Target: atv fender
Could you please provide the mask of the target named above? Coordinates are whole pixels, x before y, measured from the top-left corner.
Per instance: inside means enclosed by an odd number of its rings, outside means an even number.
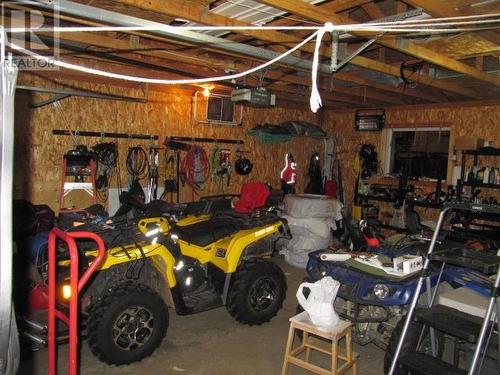
[[[165,275],[168,285],[171,288],[176,285],[176,279],[174,274],[175,258],[165,246],[161,244],[136,243],[131,245],[116,247],[108,250],[106,259],[105,260],[99,269],[101,271],[106,270],[114,266],[127,263],[131,261],[147,258],[151,259],[156,267],[162,275]],[[84,254],[88,257],[97,257],[97,251],[89,251]]]
[[[226,257],[227,265],[226,273],[231,273],[235,272],[244,254],[244,252],[249,246],[258,241],[279,232],[283,224],[280,220],[277,221],[265,226],[248,230],[243,230],[234,237],[228,247],[229,251]]]

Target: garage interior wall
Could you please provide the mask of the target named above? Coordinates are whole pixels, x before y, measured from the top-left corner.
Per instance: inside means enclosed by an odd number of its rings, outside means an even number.
[[[248,129],[258,124],[269,123],[275,124],[292,119],[317,123],[317,116],[305,106],[289,105],[267,109],[244,107],[243,116],[243,126],[232,126],[201,124],[193,124],[191,99],[195,89],[184,90],[171,87],[149,90],[148,104],[78,97],[73,97],[36,109],[29,109],[30,102],[47,99],[51,95],[18,92],[16,98],[16,158],[15,197],[27,199],[36,204],[47,204],[58,210],[63,155],[74,146],[72,137],[52,135],[52,129],[62,129],[159,135],[161,145],[166,136],[206,137],[216,139],[244,140],[244,144],[239,146],[242,150],[250,152],[246,155],[254,164],[253,171],[247,176],[241,176],[233,172],[230,179],[230,186],[225,188],[225,192],[238,193],[244,181],[266,181],[279,190],[279,174],[284,165],[285,153],[292,152],[299,166],[298,191],[303,191],[307,182],[305,178],[311,152],[323,150],[323,141],[306,138],[296,139],[290,142],[273,145],[263,145],[257,139],[246,134]],[[127,178],[125,163],[128,147],[141,145],[147,150],[150,141],[118,139],[122,188],[126,188]],[[143,91],[92,84],[85,85],[67,82],[72,87],[118,95],[143,97]],[[83,202],[91,204],[90,197],[76,190],[66,197],[65,206],[82,207]],[[41,87],[54,87],[53,83],[28,75],[21,75],[19,84]],[[79,137],[78,142],[89,147],[100,142],[113,142],[112,138]],[[220,194],[217,184],[210,178],[200,195]],[[192,200],[191,189],[186,185],[181,191],[181,202]],[[218,147],[232,150],[231,159],[234,163],[237,145],[228,145],[220,143]],[[210,159],[215,144],[197,143],[204,147]],[[160,169],[160,186],[163,186],[164,172]],[[116,181],[113,177],[111,184],[116,188]],[[141,185],[146,186],[148,181],[142,180]]]
[[[310,155],[315,151],[323,152],[323,141],[309,138],[296,138],[290,142],[268,145],[261,144],[257,139],[246,134],[248,129],[258,124],[268,123],[275,124],[290,120],[303,120],[318,124],[330,134],[335,134],[339,141],[337,149],[341,161],[347,204],[352,201],[355,177],[352,171],[353,161],[361,143],[374,143],[383,160],[386,132],[356,132],[353,127],[355,111],[324,110],[314,115],[306,105],[302,106],[292,103],[278,103],[278,107],[264,109],[244,107],[243,116],[243,126],[224,126],[192,123],[192,96],[194,89],[181,89],[170,87],[162,87],[149,91],[148,104],[74,97],[36,109],[29,109],[29,102],[47,98],[46,94],[18,93],[16,99],[16,154],[15,197],[27,199],[36,204],[47,203],[54,209],[58,208],[62,160],[63,154],[74,147],[72,138],[68,136],[53,136],[52,129],[62,129],[149,134],[159,135],[161,143],[166,136],[207,137],[217,139],[232,139],[245,141],[241,149],[250,152],[247,156],[255,164],[252,173],[247,176],[231,175],[230,186],[225,188],[225,192],[237,192],[244,181],[266,181],[279,189],[279,172],[283,167],[285,153],[292,152],[298,164],[298,178],[297,191],[302,193],[308,181],[307,172]],[[451,156],[455,138],[459,136],[482,138],[494,142],[493,146],[500,147],[500,134],[494,129],[500,121],[500,103],[479,106],[472,104],[430,105],[395,107],[386,109],[386,128],[397,127],[447,127],[451,128],[450,151]],[[142,90],[105,85],[64,82],[77,88],[128,96],[143,97]],[[150,141],[118,139],[122,187],[126,187],[127,180],[125,164],[127,147],[141,145],[146,148]],[[19,84],[43,87],[54,87],[53,83],[32,75],[22,74]],[[65,205],[81,207],[84,196],[77,192],[68,195]],[[112,142],[111,138],[79,137],[78,143],[91,146],[99,142]],[[220,194],[217,184],[210,178],[201,195]],[[191,189],[187,187],[181,188],[181,201],[191,201]],[[219,145],[219,147],[230,148],[234,162],[237,145]],[[215,144],[201,144],[210,156]],[[455,162],[450,159],[449,171]],[[116,186],[116,181],[111,179],[112,188]]]
[[[500,122],[500,103],[491,103],[486,106],[471,102],[445,105],[420,105],[386,108],[386,121],[385,130],[381,132],[358,132],[353,129],[355,111],[339,111],[329,110],[324,121],[328,126],[328,132],[339,135],[344,180],[346,192],[346,204],[352,202],[355,180],[352,170],[353,161],[357,151],[362,143],[370,143],[374,144],[379,155],[379,160],[383,160],[385,152],[387,134],[387,129],[393,128],[436,127],[450,127],[450,143],[448,169],[448,183],[451,183],[452,167],[461,164],[461,152],[456,152],[457,156],[456,161],[452,160],[452,156],[455,151],[454,144],[457,137],[481,138],[490,141],[494,147],[500,147],[500,134],[497,127]],[[434,209],[417,208],[422,217],[427,219],[436,218],[439,211]],[[369,182],[398,184],[397,179],[374,177]],[[432,182],[416,182],[424,189],[429,192],[434,191],[436,184]],[[496,165],[493,158],[481,157],[479,161],[481,166]],[[483,196],[500,198],[499,190],[485,190]],[[384,209],[388,209],[391,205],[373,201]],[[467,160],[472,163],[472,157]]]

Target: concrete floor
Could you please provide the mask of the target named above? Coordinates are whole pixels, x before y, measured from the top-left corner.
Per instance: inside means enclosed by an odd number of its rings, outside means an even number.
[[[204,375],[251,375],[255,374],[264,375],[280,374],[289,326],[288,318],[294,315],[297,303],[295,295],[298,286],[305,275],[305,271],[291,266],[278,259],[277,261],[284,271],[288,281],[288,293],[283,308],[271,322],[260,326],[249,327],[234,321],[224,307],[191,316],[177,316],[171,310],[169,327],[165,339],[152,356],[138,363],[119,367],[107,365],[99,361],[93,356],[84,341],[81,346],[80,374],[129,375],[169,374]],[[360,353],[358,372],[363,375],[383,375],[383,360],[384,352],[371,343],[363,347],[355,345],[354,350]],[[47,374],[47,350],[42,350],[21,361],[19,374],[34,375]],[[67,373],[67,345],[59,346],[59,359],[58,366],[60,374]],[[293,375],[311,374],[292,365],[288,374]],[[327,357],[312,357],[320,364],[327,365]]]

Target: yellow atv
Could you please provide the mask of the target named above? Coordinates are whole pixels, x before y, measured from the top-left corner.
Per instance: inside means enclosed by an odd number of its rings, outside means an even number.
[[[214,216],[204,215],[186,217],[178,221],[166,217],[146,218],[140,219],[135,226],[127,229],[135,240],[129,245],[112,247],[107,250],[107,257],[82,295],[82,308],[86,316],[86,333],[91,351],[101,360],[110,364],[120,365],[138,361],[150,355],[160,344],[165,335],[169,322],[168,308],[174,308],[178,314],[192,314],[225,305],[230,314],[239,322],[251,325],[258,325],[268,321],[275,316],[281,307],[286,293],[286,281],[283,273],[277,265],[267,259],[272,255],[276,239],[290,235],[286,222],[271,212],[263,211],[250,214],[220,213]],[[95,250],[87,250],[83,255],[90,261],[98,254]],[[67,265],[67,261],[59,261],[59,265]]]

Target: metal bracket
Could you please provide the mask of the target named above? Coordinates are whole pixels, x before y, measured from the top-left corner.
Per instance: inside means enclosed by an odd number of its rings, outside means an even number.
[[[355,51],[345,58],[342,62],[338,63],[339,57],[339,37],[340,33],[333,31],[332,34],[332,46],[331,61],[330,68],[331,72],[335,72],[339,70],[348,63],[355,57],[372,44],[376,41],[379,37],[371,39],[366,42]],[[422,8],[417,8],[405,12],[371,21],[367,23],[393,22],[402,21],[406,19],[419,16],[423,14]],[[408,43],[408,41],[404,39],[400,38],[396,38],[396,42],[399,45],[403,43]]]
[[[339,32],[334,30],[331,34],[332,38],[332,44],[331,59],[331,63],[330,67],[332,72],[336,71],[337,61],[338,63],[339,37]]]
[[[402,21],[407,19],[410,18],[419,16],[423,14],[423,9],[421,8],[417,8],[415,9],[409,10],[404,12],[389,16],[370,21],[367,23],[393,22]]]
[[[378,38],[374,38],[369,40],[362,45],[356,50],[350,54],[347,58],[345,58],[342,62],[338,63],[335,62],[335,65],[333,65],[333,58],[332,61],[332,67],[331,65],[332,72],[335,72],[339,70],[345,65],[348,63],[355,57],[364,50],[374,43]],[[336,47],[338,50],[338,40],[337,43],[337,47]],[[333,56],[333,52],[332,50],[332,54]]]
[[[60,95],[55,95],[54,97],[44,100],[38,102],[34,102],[30,104],[30,108],[36,109],[34,108],[40,108],[50,104],[55,103],[66,98],[68,98],[72,96],[70,95],[66,95],[58,94]]]

